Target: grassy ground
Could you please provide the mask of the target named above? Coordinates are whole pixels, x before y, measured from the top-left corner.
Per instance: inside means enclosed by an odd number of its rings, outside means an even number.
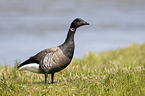
[[[16,68],[0,66],[0,95],[4,96],[7,95],[7,96],[12,95],[24,95],[22,96],[31,95],[35,96],[44,95],[52,95],[50,96],[56,95],[60,95],[65,96],[69,95],[73,96],[78,95],[89,95],[96,96],[100,95],[102,96],[107,95],[111,95],[118,96],[116,95],[125,96],[133,96],[131,95],[143,96],[145,93],[145,44],[143,45],[132,45],[127,48],[97,54],[92,52],[87,54],[81,59],[74,59],[70,65],[64,70],[60,72],[55,74],[55,83],[53,84],[47,83],[49,84],[44,84],[44,75],[40,74],[30,73],[32,72],[22,71],[16,72]],[[50,82],[50,75],[48,79]]]

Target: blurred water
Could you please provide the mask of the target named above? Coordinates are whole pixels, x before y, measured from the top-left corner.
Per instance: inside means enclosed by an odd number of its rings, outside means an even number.
[[[56,0],[50,1],[52,0],[10,0],[12,1],[4,0],[0,0],[0,64],[9,64],[14,65],[15,59],[23,61],[29,57],[34,55],[38,52],[46,48],[56,46],[64,42],[70,24],[76,17],[80,17],[90,23],[90,26],[85,26],[78,29],[75,35],[76,48],[75,49],[75,58],[81,57],[87,52],[92,51],[99,52],[121,48],[125,47],[133,43],[145,43],[145,1],[143,0],[62,0],[60,1]]]

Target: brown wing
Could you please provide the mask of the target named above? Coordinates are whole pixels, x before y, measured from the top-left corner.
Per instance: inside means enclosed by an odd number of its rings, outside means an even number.
[[[45,56],[46,55],[49,53],[51,53],[51,51],[49,47],[48,49],[46,49],[38,53],[34,56],[31,57],[22,63],[16,68],[18,68],[24,65],[30,64],[31,63],[35,63],[39,64],[43,61],[42,60]]]
[[[59,71],[63,69],[70,63],[71,59],[70,59],[63,54],[62,50],[58,47],[55,47],[48,49],[52,52],[47,53],[43,58],[40,64],[41,69],[46,73],[54,73]]]

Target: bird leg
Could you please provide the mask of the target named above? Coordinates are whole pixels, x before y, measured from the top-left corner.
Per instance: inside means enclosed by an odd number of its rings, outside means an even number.
[[[51,82],[53,85],[54,81],[54,73],[52,73],[51,76],[51,80],[52,80]]]
[[[47,79],[48,75],[49,74],[45,73],[45,84],[47,84]]]

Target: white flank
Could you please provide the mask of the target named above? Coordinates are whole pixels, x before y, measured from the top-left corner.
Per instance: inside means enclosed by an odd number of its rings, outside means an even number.
[[[39,73],[39,64],[35,63],[31,63],[20,67],[16,72],[20,70],[27,70],[35,73]]]

